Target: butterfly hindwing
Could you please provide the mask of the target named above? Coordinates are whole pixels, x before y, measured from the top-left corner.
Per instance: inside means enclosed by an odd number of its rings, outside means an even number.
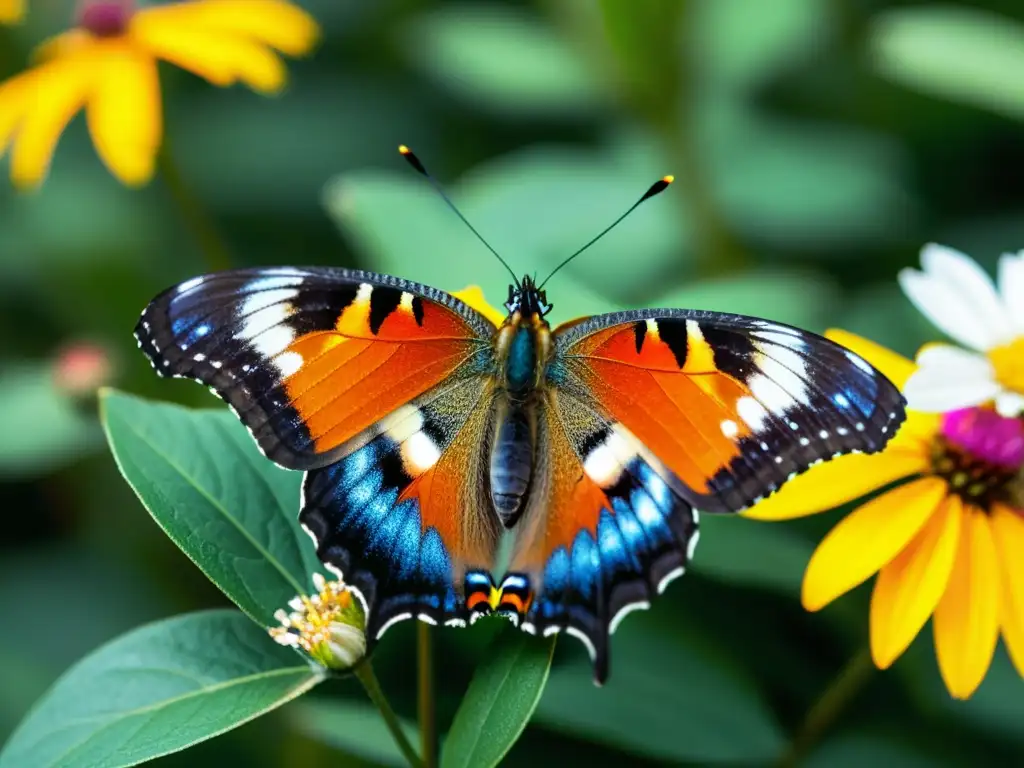
[[[622,424],[668,467],[686,490],[686,499],[702,511],[737,512],[772,493],[790,478],[822,460],[850,452],[880,451],[903,420],[903,399],[897,388],[862,358],[828,339],[790,326],[742,316],[691,310],[640,310],[596,317],[555,334],[558,351],[548,376],[554,385],[593,401],[601,413]]]
[[[467,618],[463,587],[467,572],[491,572],[500,529],[497,517],[489,510],[484,481],[486,457],[481,449],[491,422],[492,384],[470,369],[459,372],[347,442],[341,450],[344,455],[336,464],[307,472],[300,521],[316,542],[318,556],[360,594],[367,612],[367,637],[372,644],[395,621],[416,617],[432,623],[464,624]]]
[[[508,574],[502,584],[502,595],[520,578],[533,588],[529,605],[514,611],[521,619],[521,628],[540,635],[564,630],[582,639],[592,656],[596,680],[602,683],[608,673],[609,635],[630,610],[648,607],[652,598],[685,570],[698,539],[698,517],[672,473],[621,424],[608,420],[590,402],[563,391],[550,391],[538,411],[537,441],[539,458],[531,500],[519,523]]]
[[[392,411],[450,376],[461,365],[485,348],[495,328],[487,319],[449,294],[385,275],[335,268],[276,268],[226,271],[189,280],[159,295],[145,310],[135,331],[139,344],[159,374],[196,379],[210,387],[235,410],[269,458],[289,469],[310,469],[330,465],[344,454],[343,444]]]

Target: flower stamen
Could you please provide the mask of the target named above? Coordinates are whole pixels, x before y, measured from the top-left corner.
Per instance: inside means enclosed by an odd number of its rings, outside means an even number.
[[[996,381],[1008,390],[1024,394],[1024,337],[1020,337],[1009,343],[990,349],[987,355],[993,367]]]
[[[366,653],[365,620],[361,605],[354,599],[348,587],[340,580],[327,582],[321,574],[315,573],[312,580],[318,592],[310,596],[300,595],[289,601],[290,614],[282,609],[273,614],[281,626],[269,629],[269,634],[277,643],[302,649],[319,664],[330,669],[342,670],[352,667]]]
[[[994,502],[1007,502],[1013,493],[1012,485],[1024,464],[1024,423],[1020,419],[1003,417],[988,408],[968,408],[944,413],[940,433],[933,438],[931,461],[933,472],[947,481],[951,492],[960,496],[964,502],[988,510]]]

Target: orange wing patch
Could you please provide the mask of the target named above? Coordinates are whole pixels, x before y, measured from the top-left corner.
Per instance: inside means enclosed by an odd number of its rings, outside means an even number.
[[[397,289],[360,284],[352,302],[341,311],[333,330],[309,333],[294,339],[275,360],[286,375],[284,386],[292,405],[305,424],[319,454],[331,451],[398,408],[442,381],[479,349],[480,342],[465,322],[448,308]]]
[[[605,408],[624,424],[689,487],[700,493],[707,492],[709,479],[740,456],[739,440],[751,434],[752,413],[741,413],[759,408],[746,384],[716,369],[713,351],[695,320],[673,321],[648,319],[626,326],[615,326],[582,339],[568,355],[567,364]],[[572,358],[586,356],[585,362]]]

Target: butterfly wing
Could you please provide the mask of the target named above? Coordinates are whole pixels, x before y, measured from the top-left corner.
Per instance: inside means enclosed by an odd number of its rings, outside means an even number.
[[[549,387],[540,417],[539,454],[546,460],[522,522],[506,582],[526,576],[534,592],[521,622],[524,629],[545,634],[565,630],[582,638],[592,654],[598,683],[608,674],[608,635],[629,610],[643,606],[686,568],[698,538],[698,510],[737,513],[817,462],[851,451],[880,451],[904,418],[903,397],[888,380],[855,354],[826,339],[792,327],[753,318],[698,311],[648,310],[599,316],[555,330],[556,354],[548,370]]]
[[[488,513],[480,449],[491,417],[494,324],[462,302],[441,291],[383,275],[340,269],[277,268],[228,271],[196,278],[162,293],[145,309],[135,332],[141,348],[159,374],[195,379],[207,385],[233,408],[268,457],[288,469],[306,470],[300,520],[316,541],[319,557],[358,591],[367,610],[367,634],[372,643],[394,621],[412,616],[456,623],[465,620],[463,577],[470,569],[490,573],[498,534],[496,518]]]
[[[144,311],[135,330],[139,345],[159,374],[195,379],[207,385],[233,408],[268,457],[285,468],[305,470],[330,465],[343,455],[346,442],[399,407],[441,382],[462,365],[488,351],[494,324],[459,300],[435,289],[379,274],[332,268],[275,268],[226,271],[189,280],[159,295]]]
[[[817,462],[850,452],[880,451],[904,419],[904,400],[897,388],[862,358],[828,339],[790,326],[750,317],[701,311],[673,310],[642,310],[595,317],[558,335],[558,357],[550,375],[558,385],[590,396],[601,411],[625,426],[681,480],[693,505],[708,512],[736,512],[747,508]]]
[[[490,574],[501,529],[496,515],[492,514],[486,488],[487,455],[481,450],[492,427],[493,379],[483,378],[471,371],[461,371],[348,441],[340,450],[345,454],[336,464],[306,473],[300,521],[316,542],[318,557],[361,595],[367,614],[367,638],[375,642],[394,622],[414,617],[433,623],[464,625],[467,618],[465,584],[468,573]]]

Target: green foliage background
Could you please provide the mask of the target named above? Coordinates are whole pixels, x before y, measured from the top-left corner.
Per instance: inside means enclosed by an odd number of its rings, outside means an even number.
[[[676,305],[757,314],[810,328],[845,327],[909,354],[935,334],[901,296],[893,278],[928,240],[960,247],[991,268],[1000,252],[1024,248],[1023,132],[1024,8],[1011,0],[989,0],[958,6],[876,0],[546,0],[523,2],[410,0],[306,0],[326,35],[315,56],[291,65],[292,86],[270,101],[241,89],[217,90],[171,67],[163,70],[168,135],[184,175],[228,239],[236,265],[341,264],[381,270],[455,291],[475,282],[499,305],[507,288],[503,271],[394,151],[407,142],[447,186],[467,217],[518,270],[543,272],[613,219],[658,176],[673,172],[678,182],[551,281],[557,320],[629,306]],[[228,602],[146,515],[103,445],[92,401],[71,401],[51,384],[55,355],[63,345],[87,339],[108,348],[120,389],[194,405],[215,404],[202,387],[156,379],[130,336],[139,311],[157,291],[208,269],[201,251],[159,180],[139,193],[122,189],[100,167],[79,118],[60,144],[51,177],[37,195],[18,195],[0,183],[0,559],[0,741],[61,672],[86,652],[143,623]],[[535,717],[506,764],[772,764],[784,754],[811,706],[867,642],[867,590],[863,587],[817,615],[805,615],[798,602],[801,572],[814,545],[837,514],[784,524],[708,519],[693,569],[645,614],[631,616],[614,636],[612,681],[596,692],[579,643],[562,642]],[[1020,759],[1024,746],[1024,687],[1001,649],[982,688],[969,703],[953,703],[940,685],[928,629],[891,671],[875,674],[816,741],[803,766],[1003,765]],[[168,766],[392,765],[400,760],[354,681],[330,683],[258,721],[157,763]],[[468,631],[437,631],[439,723],[444,733],[497,626],[485,621]],[[376,657],[377,672],[401,715],[415,718],[414,627],[390,630]],[[31,2],[30,24],[0,31],[0,75],[22,69],[32,45],[67,22],[71,4]]]

